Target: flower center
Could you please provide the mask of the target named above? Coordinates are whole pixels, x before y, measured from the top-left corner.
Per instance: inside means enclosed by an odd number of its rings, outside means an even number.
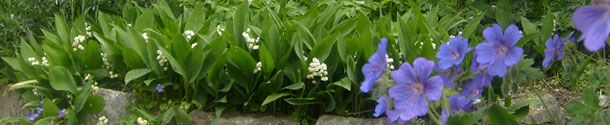
[[[412,90],[413,89],[418,93],[423,93],[424,89],[424,88],[423,84],[422,84],[418,82],[417,84],[416,82],[416,84],[412,86]]]
[[[455,51],[451,51],[451,55],[452,55],[454,59],[456,59],[460,57],[460,54]]]
[[[383,68],[382,65],[375,65],[372,67],[374,72],[380,72],[382,69]]]
[[[508,51],[508,48],[505,46],[501,46],[497,48],[497,52],[501,55],[506,55]]]

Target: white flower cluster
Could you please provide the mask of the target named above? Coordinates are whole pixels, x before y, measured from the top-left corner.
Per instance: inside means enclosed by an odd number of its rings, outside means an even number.
[[[191,30],[186,30],[183,34],[185,35],[187,40],[190,40],[192,37],[193,36],[196,34]]]
[[[262,63],[260,62],[259,61],[256,65],[256,67],[253,72],[255,74],[261,71],[262,69]]]
[[[168,64],[167,66],[168,60],[165,55],[164,57],[163,54],[161,50],[157,50],[158,56],[156,57],[158,61],[159,60],[158,64],[159,63],[162,68],[163,66],[163,70],[166,71],[168,70]]]
[[[147,44],[148,42],[149,37],[148,37],[147,33],[142,33],[141,35],[143,39],[144,39]]]
[[[608,107],[609,103],[609,101],[608,97],[604,95],[600,92],[599,101],[600,99],[599,104],[599,106],[603,108]]]
[[[74,42],[72,42],[73,51],[76,51],[80,49],[80,50],[84,50],[84,48],[81,44],[84,42],[85,38],[84,36],[80,35],[78,35],[78,36],[74,38]]]
[[[106,54],[102,52],[102,53],[99,54],[102,56],[102,60],[106,69],[110,72],[109,73],[110,78],[118,78],[119,76],[119,74],[115,74],[112,70],[112,68],[107,56],[109,55],[107,54]]]
[[[242,36],[245,38],[248,45],[248,48],[255,50],[257,50],[259,47],[260,46],[256,44],[259,42],[260,38],[260,37],[255,38],[251,38],[250,34],[251,30],[250,28],[247,28],[246,32],[244,32],[243,31]]]
[[[87,81],[92,80],[92,78],[91,74],[86,74],[84,80]]]
[[[108,119],[104,116],[100,116],[102,117],[98,118],[98,121],[96,125],[104,125],[108,123]]]
[[[192,49],[198,45],[198,43],[194,42],[196,43],[191,44],[191,47]]]
[[[394,62],[393,58],[390,58],[386,53],[386,58],[387,64],[386,62],[386,67],[392,70],[394,69],[394,66],[391,64]]]
[[[148,121],[147,120],[140,117],[137,118],[137,123],[140,125],[148,125]]]
[[[133,25],[131,24],[127,24],[128,27],[131,27]]]
[[[90,26],[86,23],[85,22],[86,30],[86,35],[89,37],[93,36],[92,35],[91,30],[91,26]]]
[[[32,89],[33,94],[37,96],[40,96],[40,91],[39,93],[38,88],[33,88],[35,89]]]
[[[48,61],[46,58],[47,57],[42,57],[42,62],[41,62],[37,60],[33,57],[29,57],[28,60],[28,62],[32,63],[30,64],[34,66],[35,65],[49,66]]]
[[[317,76],[320,77],[321,77],[321,81],[328,81],[328,77],[327,76],[328,74],[327,69],[327,65],[323,63],[319,63],[321,62],[316,58],[314,57],[309,65],[308,70],[310,73],[307,77],[308,79],[312,79]]]
[[[225,31],[225,29],[219,25],[217,25],[216,30],[218,34],[218,35],[222,35],[223,34],[221,33]]]

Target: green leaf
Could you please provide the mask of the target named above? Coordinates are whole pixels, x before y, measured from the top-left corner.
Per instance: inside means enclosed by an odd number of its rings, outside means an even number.
[[[245,41],[243,37],[238,37],[243,33],[247,26],[249,21],[249,3],[247,2],[242,2],[242,4],[238,7],[233,16],[233,35],[236,36],[236,41],[233,41],[237,43],[238,44],[232,43],[234,45],[238,45],[242,46],[239,44],[245,45]]]
[[[129,71],[125,76],[125,84],[127,84],[131,81],[139,78],[143,76],[144,76],[152,71],[153,70],[147,69],[136,69]]]
[[[261,44],[261,46],[259,52],[260,60],[262,64],[262,69],[265,74],[269,74],[273,71],[274,67],[274,61],[272,56],[269,52],[267,48],[264,44]]]
[[[480,23],[481,19],[485,16],[485,12],[484,12],[472,20],[470,21],[469,22],[465,27],[463,31],[463,37],[466,38],[471,38],[470,36],[474,34],[475,30],[476,30],[478,25],[480,25]]]
[[[43,117],[52,117],[56,116],[59,110],[58,106],[51,100],[48,98],[47,97],[44,101],[42,108],[43,108],[43,113],[42,111]]]
[[[491,106],[487,113],[492,124],[497,125],[504,124],[511,125],[515,125],[519,124],[513,117],[513,116],[508,113],[504,108],[496,104],[496,105]]]
[[[55,14],[55,23],[57,31],[58,34],[62,41],[66,42],[70,42],[71,39],[69,38],[70,36],[69,29],[70,29],[64,19],[64,18],[57,14]]]
[[[499,25],[503,27],[504,29],[508,27],[511,24],[513,12],[512,11],[512,6],[509,0],[499,0],[497,3],[496,7],[497,7],[495,14],[495,18]]]
[[[85,109],[90,113],[100,113],[105,107],[105,101],[103,97],[99,96],[89,96],[91,97],[87,98],[87,101]]]
[[[289,104],[296,105],[307,105],[319,103],[315,101],[317,99],[315,98],[288,98],[283,100],[289,103]]]
[[[54,116],[48,116],[50,117],[46,117],[38,120],[38,121],[33,124],[35,125],[49,125],[53,124],[52,120],[54,119]]]
[[[166,113],[163,114],[163,118],[161,119],[163,124],[169,124],[170,121],[171,123],[172,118],[174,118],[176,114],[176,112],[171,109],[168,110],[164,112]]]
[[[316,58],[321,62],[325,61],[325,59],[329,56],[330,52],[334,45],[334,44],[337,40],[337,35],[335,34],[327,36],[321,41],[317,43],[316,44],[309,54],[310,59]]]
[[[76,82],[75,81],[72,76],[69,70],[63,67],[59,66],[54,66],[50,68],[49,75],[49,80],[51,87],[55,88],[54,89],[67,91],[73,93],[71,94],[76,94],[77,92]]]
[[[90,83],[83,85],[82,89],[76,98],[74,108],[74,112],[80,112],[83,108],[84,107],[91,92],[90,91],[91,87],[91,83]]]
[[[19,64],[18,60],[16,58],[8,57],[1,57],[10,67],[18,71],[22,71],[21,66]]]
[[[142,59],[136,52],[136,51],[130,48],[123,47],[121,52],[122,52],[124,62],[129,68],[134,69],[144,68],[146,67]]]
[[[350,82],[349,78],[345,77],[343,78],[339,81],[333,83],[331,84],[336,85],[346,89],[346,90],[351,91],[351,80]]]
[[[23,117],[6,117],[2,119],[0,119],[0,123],[15,123],[19,122],[22,125],[32,125],[33,123],[29,121],[28,121]]]
[[[251,77],[256,65],[256,61],[254,60],[252,56],[250,56],[248,52],[236,46],[231,46],[230,50],[229,51],[229,57],[228,63],[240,70],[239,72],[229,72],[232,76],[232,77],[238,81],[238,83],[249,83],[253,82],[249,80]]]
[[[290,93],[286,92],[276,92],[272,94],[268,96],[267,96],[261,105],[262,106],[263,106],[280,98],[286,96],[290,95]]]
[[[543,40],[545,40],[550,37],[554,28],[554,18],[553,14],[549,11],[548,11],[546,16],[545,17],[541,30],[541,38],[542,40],[535,44],[540,45],[544,45]]]
[[[303,88],[305,86],[304,83],[300,82],[299,83],[295,83],[290,85],[283,88],[281,89],[295,90],[299,90]]]
[[[173,108],[176,113],[176,123],[180,125],[192,125],[194,124],[192,120],[187,113],[174,106],[174,108]]]
[[[530,34],[538,33],[537,32],[537,26],[529,21],[527,18],[523,17],[521,18],[521,22],[524,32],[529,35]]]
[[[200,5],[201,6],[197,6],[192,12],[187,21],[185,26],[185,30],[191,30],[196,33],[198,33],[201,28],[203,27],[205,20],[205,9],[204,7]]]
[[[508,110],[513,111],[515,111],[523,107],[535,104],[540,104],[541,102],[540,100],[536,99],[525,99],[527,100],[522,100],[513,104],[508,107]]]
[[[523,59],[522,57],[522,60],[518,62],[517,67],[512,69],[516,69],[518,70],[513,70],[512,73],[514,77],[515,82],[518,83],[523,82],[528,80],[532,81],[533,80],[537,80],[541,79],[545,77],[543,72],[538,68],[531,67],[531,66],[534,62],[534,60],[532,59]]]
[[[140,115],[141,116],[145,118],[146,119],[155,119],[155,117],[147,112],[141,109],[137,108],[135,108],[136,110]]]

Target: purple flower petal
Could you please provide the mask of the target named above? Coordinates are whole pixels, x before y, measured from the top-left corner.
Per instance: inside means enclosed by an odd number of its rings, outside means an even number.
[[[425,92],[425,94],[430,100],[435,101],[439,99],[442,95],[443,80],[442,78],[438,76],[434,76],[426,81],[427,84],[426,84],[424,92]]]
[[[427,60],[424,58],[419,57],[418,59],[417,57],[413,63],[414,67],[415,65],[414,70],[418,80],[422,81],[427,79],[430,75],[431,74],[434,67],[434,62],[432,61]]]
[[[518,47],[513,47],[513,48],[509,50],[507,54],[505,55],[504,60],[504,64],[507,66],[511,66],[517,63],[518,63],[518,62],[523,54],[523,49],[522,49]]]
[[[365,81],[363,81],[361,85],[360,90],[365,93],[368,93],[373,86],[375,82],[382,75],[385,70],[386,66],[386,60],[385,55],[386,57],[387,40],[386,38],[382,38],[378,46],[377,52],[370,57],[368,63],[363,66],[362,71],[365,77]]]
[[[488,74],[492,76],[496,76],[503,77],[505,75],[507,68],[503,61],[499,61],[494,63],[489,67],[487,68],[489,68],[488,73]]]
[[[412,84],[416,82],[415,78],[415,74],[411,73],[413,72],[413,69],[409,63],[404,63],[400,66],[399,70],[393,71],[391,75],[393,80],[398,84]]]
[[[503,39],[505,43],[504,44],[511,47],[515,45],[522,37],[522,33],[520,33],[518,27],[513,24],[511,24],[506,30],[504,34],[504,38]]]
[[[585,44],[585,48],[592,52],[595,52],[604,47],[605,47],[605,43],[606,39],[610,33],[610,25],[609,27],[610,21],[606,13],[609,11],[610,7],[606,6],[593,5],[589,6],[585,6],[581,7],[576,10],[572,19],[574,25],[579,31],[583,32],[582,36],[581,36],[580,40],[584,40]]]
[[[377,100],[377,104],[378,103],[375,109],[375,111],[374,116],[377,117],[381,116],[382,114],[386,112],[387,108],[387,96],[383,96],[381,97]]]
[[[504,35],[502,28],[497,24],[493,24],[492,26],[485,29],[484,28],[483,35],[485,37],[486,41],[496,43],[501,43],[502,39],[503,39]]]
[[[477,63],[481,63],[482,64],[491,62],[497,55],[497,51],[493,45],[493,44],[486,42],[482,43],[481,43],[476,46],[476,50],[475,53],[477,54],[477,58],[476,59]]]

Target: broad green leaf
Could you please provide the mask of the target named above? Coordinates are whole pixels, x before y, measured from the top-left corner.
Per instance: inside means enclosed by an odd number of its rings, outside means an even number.
[[[176,113],[176,123],[182,125],[192,125],[194,124],[192,120],[187,113],[180,109],[174,106],[173,108]]]
[[[290,85],[283,88],[281,89],[295,90],[299,90],[303,88],[305,86],[304,83],[300,82],[301,83],[295,83]]]
[[[47,97],[44,101],[42,108],[43,108],[42,116],[45,117],[52,117],[56,116],[59,110],[58,106],[51,100],[48,98]]]
[[[196,33],[198,33],[201,28],[202,28],[205,21],[205,9],[204,7],[200,5],[195,8],[189,17],[189,18],[186,23],[185,28],[185,30],[191,30]]]
[[[287,92],[281,92],[279,93],[277,92],[272,94],[268,96],[267,96],[261,105],[263,105],[263,106],[280,98],[286,96],[291,95]]]
[[[54,89],[67,91],[73,93],[71,94],[76,94],[77,92],[77,88],[76,83],[72,76],[72,75],[69,70],[63,67],[59,66],[54,66],[50,68],[49,75],[49,80],[51,87],[55,88]]]
[[[50,116],[40,119],[33,124],[35,125],[49,125],[53,124],[52,120],[54,119],[54,116]]]
[[[12,68],[18,71],[22,71],[21,66],[20,67],[19,63],[16,58],[10,57],[1,57],[2,59],[3,60]]]
[[[132,49],[128,48],[124,47],[126,48],[122,48],[122,53],[124,62],[129,68],[134,69],[145,68],[145,66],[144,62],[143,62],[141,57]]]
[[[331,84],[339,86],[349,91],[351,91],[351,80],[350,82],[349,78],[345,77],[343,78],[339,81],[338,81]]]
[[[91,92],[90,93],[91,87],[91,83],[86,83],[82,88],[80,92],[77,96],[74,105],[74,112],[80,112],[83,108],[87,102],[88,99]]]
[[[469,22],[465,27],[463,31],[463,35],[461,35],[465,38],[471,38],[470,36],[474,34],[475,30],[476,30],[478,25],[480,25],[480,23],[481,19],[485,16],[485,12],[484,12],[472,20],[470,21]]]
[[[87,102],[85,106],[85,109],[87,109],[87,112],[92,113],[100,113],[105,107],[105,101],[103,97],[99,96],[89,96],[91,97],[87,98]]]
[[[267,48],[264,44],[261,44],[259,52],[260,60],[260,61],[262,64],[262,69],[265,74],[269,74],[273,71],[274,67],[274,61],[272,56],[269,52]]]
[[[495,18],[499,25],[504,29],[505,29],[511,24],[513,12],[512,11],[512,6],[510,1],[508,0],[499,0],[496,6],[497,8],[495,12]]]
[[[544,41],[551,36],[554,28],[554,15],[549,11],[548,11],[543,23],[542,26],[540,33],[541,33],[541,40],[537,43],[535,44],[543,46],[544,45]]]
[[[238,7],[233,16],[233,35],[238,37],[235,37],[236,39],[237,45],[245,47],[245,41],[241,34],[245,31],[249,21],[249,3],[247,2],[242,2],[242,4]]]
[[[234,66],[240,70],[239,74],[249,77],[251,77],[256,65],[256,61],[250,56],[248,52],[236,46],[231,46],[228,57],[229,58],[228,63]],[[242,78],[236,78],[237,80],[241,80],[238,82],[249,83],[253,81],[242,81],[246,79]],[[248,79],[250,78],[245,78]]]
[[[59,36],[63,42],[71,42],[70,35],[69,31],[70,29],[65,21],[63,17],[62,18],[59,14],[55,14],[55,23],[57,32]]]
[[[0,123],[17,123],[17,122],[21,124],[22,125],[31,125],[35,124],[31,122],[26,120],[24,117],[6,117],[2,119],[0,119]]]
[[[290,104],[295,105],[308,105],[318,103],[318,102],[314,101],[317,99],[315,98],[288,98],[283,100]]]
[[[504,108],[496,104],[496,105],[491,106],[487,113],[492,124],[498,125],[502,124],[515,125],[519,124],[514,118],[514,117],[507,112]]]
[[[171,123],[171,120],[175,117],[176,113],[176,112],[171,109],[170,109],[166,111],[165,110],[165,114],[164,112],[161,120],[162,124],[169,124],[170,121]]]
[[[311,59],[316,58],[322,62],[324,62],[329,55],[334,45],[334,44],[337,40],[337,35],[335,34],[327,36],[323,39],[323,40],[317,43],[316,44],[314,48],[310,52],[308,57]]]
[[[149,69],[136,69],[129,71],[125,76],[125,84],[127,84],[131,81],[139,78],[151,72],[151,70]]]
[[[529,35],[530,34],[538,33],[537,32],[537,26],[529,21],[527,18],[523,17],[521,18],[521,22],[524,32]]]

